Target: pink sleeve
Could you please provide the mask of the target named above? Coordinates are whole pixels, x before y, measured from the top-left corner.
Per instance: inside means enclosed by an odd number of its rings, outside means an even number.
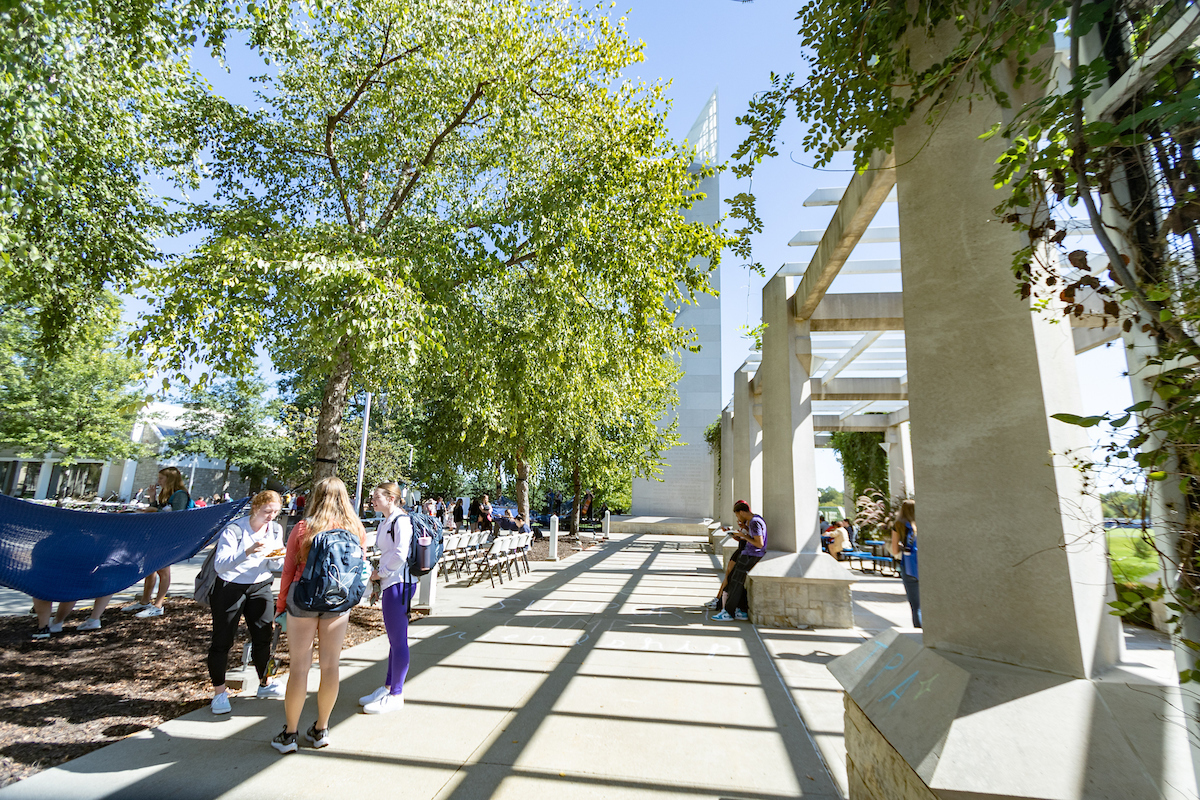
[[[286,609],[286,601],[289,588],[296,576],[299,557],[299,544],[306,529],[306,523],[302,520],[293,527],[289,535],[281,578],[280,590],[276,600],[276,615],[283,613]]]

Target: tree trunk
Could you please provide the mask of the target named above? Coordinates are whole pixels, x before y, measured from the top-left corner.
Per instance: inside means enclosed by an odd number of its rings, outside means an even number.
[[[570,519],[569,528],[571,535],[578,535],[580,519],[581,491],[581,475],[578,461],[576,461],[573,468],[572,477],[573,494],[574,498]]]
[[[228,491],[230,480],[231,462],[230,458],[226,458],[222,478],[222,482],[221,493],[223,498]]]
[[[524,519],[529,519],[529,491],[528,484],[529,464],[519,454],[516,459],[516,484],[515,491],[518,514]]]
[[[249,478],[249,488],[250,496],[252,497],[261,491],[263,487],[263,478],[256,473]]]
[[[352,370],[351,348],[348,339],[343,337],[335,352],[335,365],[326,383],[317,424],[313,471],[313,483],[326,478],[336,476],[340,454],[340,435]]]

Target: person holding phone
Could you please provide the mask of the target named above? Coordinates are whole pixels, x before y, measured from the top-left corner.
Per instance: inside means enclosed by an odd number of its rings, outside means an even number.
[[[284,696],[284,687],[271,681],[267,671],[273,628],[275,598],[272,591],[273,571],[281,568],[285,552],[282,528],[275,520],[283,504],[278,493],[269,490],[260,492],[252,498],[249,516],[233,520],[220,533],[215,546],[214,565],[216,577],[210,597],[212,620],[212,634],[207,661],[208,670],[213,686],[211,709],[214,714],[225,714],[231,711],[225,680],[229,652],[235,640],[240,618],[244,617],[251,637],[251,656],[259,678],[258,698],[280,698]]]
[[[182,511],[192,505],[190,495],[184,487],[183,477],[178,468],[172,466],[161,469],[158,473],[158,484],[148,489],[152,511]],[[170,583],[171,569],[169,565],[145,577],[141,602],[125,608],[126,612],[136,612],[134,617],[143,618],[162,616],[165,599]],[[151,599],[156,577],[158,581],[158,589],[153,601]]]

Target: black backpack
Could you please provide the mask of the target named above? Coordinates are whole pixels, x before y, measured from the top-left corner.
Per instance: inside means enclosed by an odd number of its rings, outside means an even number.
[[[361,600],[366,588],[366,563],[358,537],[344,529],[331,529],[315,535],[301,576],[294,584],[293,602],[301,609],[314,612],[346,612]]]
[[[413,529],[413,534],[408,557],[408,570],[411,576],[418,577],[425,575],[432,571],[443,555],[444,550],[443,529],[440,521],[424,513],[413,513],[409,515]],[[429,538],[428,544],[422,545],[419,540],[425,537]]]

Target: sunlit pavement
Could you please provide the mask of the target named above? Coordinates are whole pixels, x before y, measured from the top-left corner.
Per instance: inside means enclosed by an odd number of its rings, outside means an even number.
[[[402,711],[377,717],[360,714],[354,700],[383,683],[388,645],[383,637],[343,653],[341,695],[331,723],[332,746],[318,751],[302,746],[298,755],[280,756],[268,745],[284,720],[280,701],[234,698],[232,715],[216,718],[205,708],[1,790],[1,798],[175,797],[180,798],[322,797],[379,789],[406,798],[598,797],[833,798],[846,795],[841,690],[823,666],[888,625],[905,625],[910,612],[897,579],[865,578],[855,585],[857,630],[778,630],[710,621],[701,604],[715,592],[718,561],[694,538],[627,535],[558,563],[537,563],[533,571],[494,589],[487,585],[440,587],[437,614],[411,627],[412,662]],[[306,730],[316,713],[311,695],[299,729]]]

